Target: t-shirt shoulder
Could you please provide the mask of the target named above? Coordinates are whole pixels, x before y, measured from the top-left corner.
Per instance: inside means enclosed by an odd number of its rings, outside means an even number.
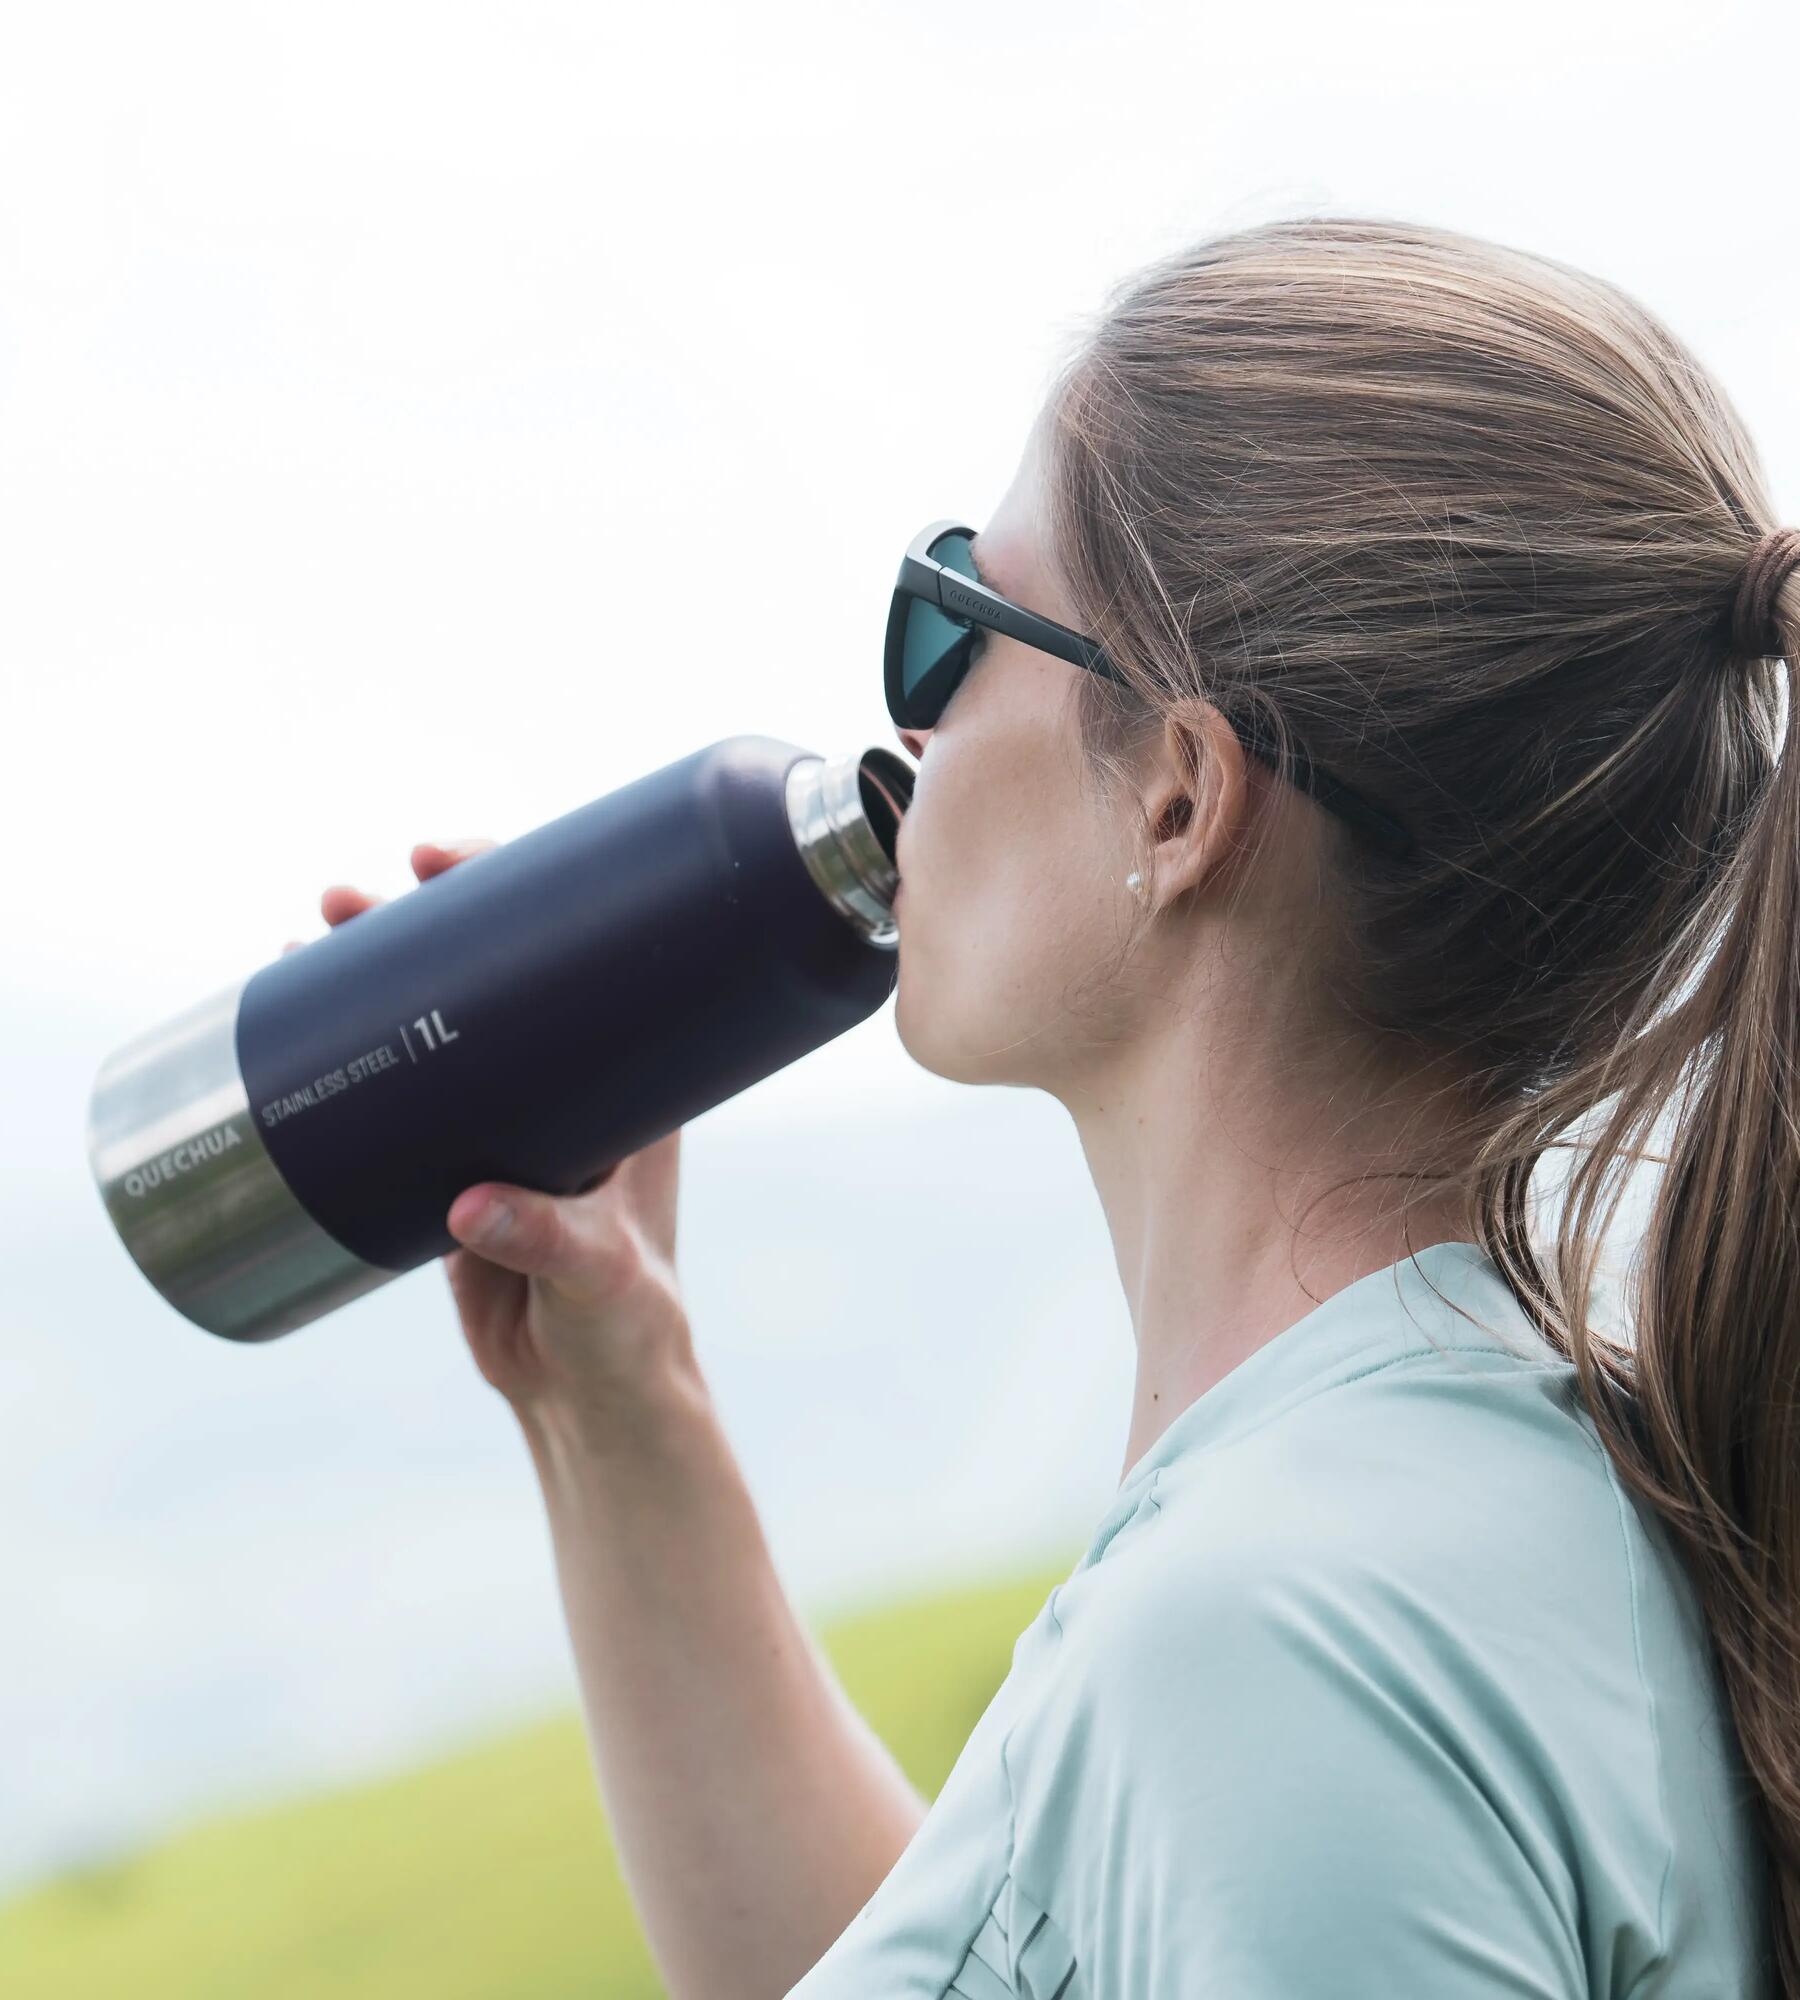
[[[1361,1375],[1210,1451],[1159,1468],[1094,1569],[1076,1572],[1051,1599],[1065,1651],[1055,1680],[1006,1745],[1015,1819],[1013,1873],[1022,1893],[1058,1914],[1095,1992],[1177,1992],[1192,1965],[1240,2000],[1340,1989],[1430,1992],[1444,1999],[1584,1992],[1597,1952],[1633,1975],[1659,1952],[1657,1890],[1668,1855],[1656,1750],[1634,1639],[1634,1595],[1617,1502],[1593,1442],[1573,1427],[1550,1370],[1484,1364],[1453,1377],[1411,1357]],[[1588,1841],[1625,1850],[1604,1911],[1595,1912],[1582,1858]]]

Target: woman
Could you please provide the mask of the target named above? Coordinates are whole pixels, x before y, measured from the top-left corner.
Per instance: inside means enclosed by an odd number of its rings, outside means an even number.
[[[1578,269],[1447,231],[1370,219],[1270,223],[1183,249],[1123,285],[1059,371],[1009,492],[979,537],[929,533],[909,557],[890,630],[889,700],[920,769],[901,838],[900,1036],[940,1076],[1049,1090],[1070,1110],[1110,1225],[1138,1348],[1122,1483],[1086,1554],[1019,1640],[1010,1672],[929,1811],[852,1709],[785,1598],[696,1360],[674,1267],[679,1133],[569,1199],[484,1185],[451,1208],[450,1282],[476,1362],[517,1412],[544,1488],[599,1782],[630,1885],[672,1996],[1165,1998],[1800,1995],[1800,771],[1778,666],[1800,645],[1800,534],[1778,529],[1756,453],[1722,392],[1642,306]],[[1597,1325],[1596,1249],[1629,1164],[1668,1145],[1621,1340]],[[1579,1120],[1584,1141],[1547,1237],[1530,1179]],[[480,848],[414,850],[422,879]],[[334,889],[322,907],[339,922],[369,899]]]

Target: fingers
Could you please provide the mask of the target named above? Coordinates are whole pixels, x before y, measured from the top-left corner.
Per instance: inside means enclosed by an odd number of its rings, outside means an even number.
[[[677,1127],[660,1139],[628,1156],[620,1165],[631,1179],[633,1207],[642,1216],[648,1240],[662,1246],[671,1260],[674,1254],[681,1168],[681,1141],[684,1127]]]
[[[446,1225],[457,1241],[508,1271],[555,1282],[568,1294],[601,1301],[625,1289],[643,1261],[635,1240],[611,1212],[603,1215],[577,1197],[558,1197],[501,1183],[485,1183],[462,1192],[447,1214]]]
[[[411,850],[411,866],[421,883],[464,861],[492,849],[499,843],[486,836],[472,836],[444,843],[421,842]],[[333,884],[321,892],[320,911],[328,925],[334,928],[385,900],[349,885]],[[291,940],[282,946],[282,956],[301,948],[302,940]]]
[[[321,913],[329,925],[335,926],[362,912],[379,904],[383,899],[347,885],[331,885],[322,892],[320,903]]]
[[[346,885],[332,885],[321,894],[320,911],[328,925],[334,928],[366,910],[379,904],[383,899]],[[302,947],[303,940],[290,940],[281,948],[284,956]]]
[[[445,1254],[443,1260],[453,1301],[460,1317],[470,1330],[483,1330],[504,1322],[518,1311],[529,1281],[472,1250],[454,1249]]]
[[[415,845],[411,853],[411,866],[420,881],[429,879],[462,861],[493,849],[497,843],[489,837],[471,837],[446,843],[421,842]]]

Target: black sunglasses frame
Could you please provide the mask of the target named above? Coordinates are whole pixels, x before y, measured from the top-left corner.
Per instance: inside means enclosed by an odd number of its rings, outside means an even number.
[[[904,683],[904,635],[912,601],[922,599],[955,623],[999,632],[1122,685],[1127,681],[1096,643],[1068,627],[1030,611],[930,556],[929,549],[946,534],[975,538],[975,530],[953,519],[933,521],[912,540],[902,561],[890,606],[884,652],[884,689],[890,716],[900,728],[933,728],[962,676],[947,686],[935,705],[908,700]],[[1392,857],[1403,858],[1415,850],[1413,834],[1391,816],[1318,765],[1296,744],[1292,749],[1294,781]],[[1255,724],[1227,718],[1247,750],[1272,769],[1280,770],[1277,746]]]

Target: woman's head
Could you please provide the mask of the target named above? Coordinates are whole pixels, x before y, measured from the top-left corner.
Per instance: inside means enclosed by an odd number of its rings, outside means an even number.
[[[899,1028],[927,1066],[966,1079],[1080,1086],[1216,999],[1221,1037],[1269,1033],[1308,1065],[1350,1064],[1453,1106],[1406,1169],[1455,1197],[1546,1332],[1572,1355],[1606,1443],[1632,1485],[1674,1528],[1703,1596],[1783,1877],[1774,1923],[1784,1992],[1800,1995],[1800,903],[1800,764],[1780,661],[1800,647],[1800,574],[1771,543],[1749,629],[1737,613],[1748,558],[1778,524],[1756,450],[1722,389],[1656,317],[1616,287],[1558,261],[1431,227],[1344,217],[1276,222],[1196,243],[1121,284],[1058,371],[1012,487],[975,547],[993,586],[1096,640],[1125,678],[1120,685],[992,634],[923,752],[907,829]],[[1632,1347],[1614,1347],[1587,1323],[1601,1237],[1655,1124],[1673,1111],[1670,1152],[1636,1274]],[[1239,750],[1225,718],[1294,744],[1412,830],[1415,852],[1394,860]],[[1547,1255],[1531,1243],[1533,1172],[1580,1124],[1582,1144]]]
[[[1111,306],[1053,393],[1052,539],[1075,617],[1136,674],[1124,695],[1099,681],[1078,690],[1089,753],[1100,766],[1144,713],[1195,696],[1259,717],[1395,812],[1420,842],[1415,856],[1392,865],[1334,822],[1322,822],[1333,884],[1319,911],[1320,977],[1341,1019],[1463,1064],[1491,1103],[1543,1088],[1609,1042],[1656,972],[1658,953],[1726,866],[1733,826],[1768,776],[1772,674],[1732,656],[1728,620],[1747,550],[1774,518],[1752,446],[1716,387],[1649,314],[1613,287],[1563,265],[1447,232],[1379,221],[1276,223],[1196,247],[1143,273]]]
[[[960,1081],[1034,1085],[1070,1100],[1101,1086],[1106,1063],[1142,1050],[1161,1024],[1191,1020],[1205,988],[1210,1028],[1267,1008],[1295,988],[1301,938],[1314,924],[1319,832],[1302,809],[1253,857],[1245,839],[1284,788],[1206,700],[1144,705],[1133,729],[1112,732],[1110,758],[1098,754],[1082,669],[999,633],[988,632],[934,729],[899,731],[920,765],[900,844],[906,892],[897,1028],[910,1051],[929,1068]],[[983,581],[1016,603],[1066,625],[1079,623],[1052,544],[1047,480],[1053,443],[1047,411],[1031,429],[1011,484],[978,536],[973,555]],[[1221,1003],[1227,980],[1238,1005]]]

